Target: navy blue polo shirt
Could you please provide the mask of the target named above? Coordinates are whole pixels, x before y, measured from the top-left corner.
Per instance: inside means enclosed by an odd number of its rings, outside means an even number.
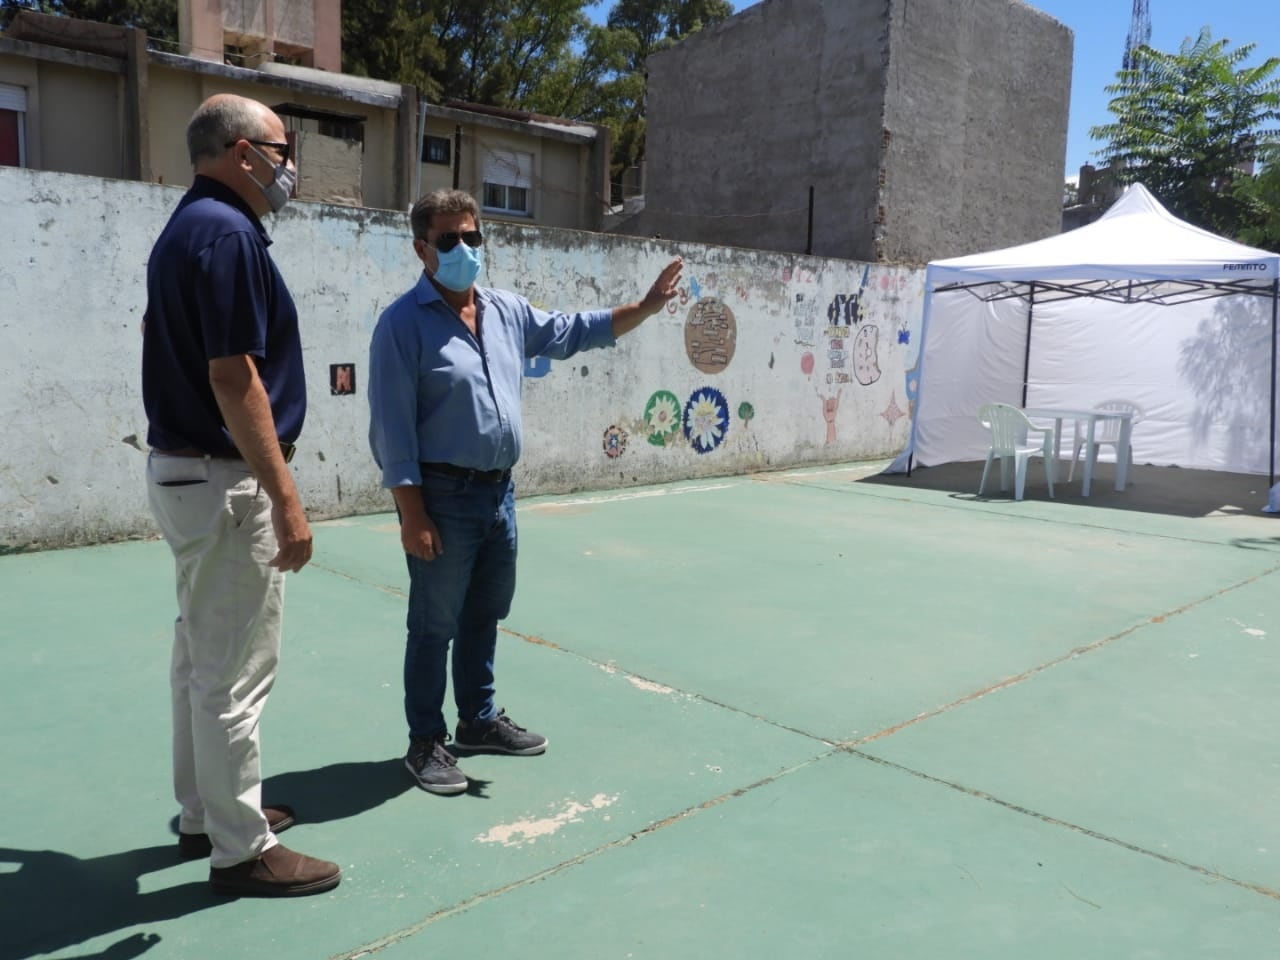
[[[158,450],[193,448],[214,455],[233,455],[237,452],[217,405],[209,378],[209,360],[240,355],[253,355],[268,395],[278,438],[293,443],[301,432],[306,410],[306,390],[296,307],[267,249],[271,241],[257,216],[232,189],[213,179],[197,176],[155,243],[147,267],[147,303],[143,341],[142,387],[145,410],[149,421],[148,444]]]

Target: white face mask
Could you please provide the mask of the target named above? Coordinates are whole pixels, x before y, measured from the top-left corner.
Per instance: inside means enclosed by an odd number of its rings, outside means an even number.
[[[267,162],[273,165],[273,178],[271,184],[263,185],[250,171],[249,176],[263,193],[273,213],[277,213],[287,205],[296,183],[296,171],[291,167],[281,164],[276,164],[265,154],[251,143],[250,148]]]

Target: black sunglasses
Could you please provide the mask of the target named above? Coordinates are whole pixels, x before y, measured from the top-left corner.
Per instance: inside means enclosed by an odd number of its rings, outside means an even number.
[[[291,153],[291,148],[289,142],[282,142],[259,140],[244,138],[240,138],[253,145],[276,148],[281,154],[281,165],[288,165]],[[234,140],[225,144],[225,148],[231,148],[237,144],[240,140]]]
[[[438,252],[446,253],[452,250],[461,242],[472,248],[479,248],[483,242],[483,236],[480,230],[470,230],[468,231],[442,233],[437,236],[433,245]]]

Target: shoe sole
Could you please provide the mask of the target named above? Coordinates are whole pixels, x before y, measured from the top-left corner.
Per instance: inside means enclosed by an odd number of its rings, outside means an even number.
[[[469,782],[464,779],[462,783],[446,784],[427,782],[418,777],[406,757],[405,766],[419,787],[424,791],[439,795],[454,795],[465,792],[469,786]]]
[[[213,892],[222,895],[262,897],[279,897],[302,896],[325,892],[338,886],[341,880],[341,872],[331,877],[305,884],[291,885],[261,884],[233,884],[221,883],[211,879],[210,885]]]
[[[518,750],[485,744],[475,746],[459,742],[455,736],[453,747],[459,752],[465,752],[469,754],[478,753],[487,753],[518,756],[533,756],[545,753],[549,743],[545,742],[537,746]]]

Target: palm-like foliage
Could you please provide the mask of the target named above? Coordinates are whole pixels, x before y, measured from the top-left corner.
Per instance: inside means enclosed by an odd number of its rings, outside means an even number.
[[[1214,40],[1206,27],[1195,40],[1186,40],[1177,53],[1165,53],[1146,46],[1136,49],[1132,68],[1118,72],[1117,82],[1106,88],[1115,122],[1093,128],[1090,135],[1106,143],[1102,155],[1122,183],[1141,182],[1177,215],[1214,232],[1234,236],[1250,224],[1252,210],[1235,188],[1251,162],[1273,157],[1280,146],[1280,58],[1273,57],[1255,66],[1244,65],[1257,45],[1250,43],[1231,49],[1228,40]]]

